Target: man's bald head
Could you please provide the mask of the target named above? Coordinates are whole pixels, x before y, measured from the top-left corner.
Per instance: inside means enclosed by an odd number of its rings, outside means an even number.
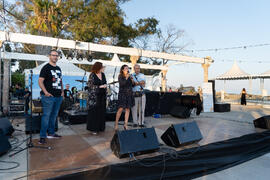
[[[139,74],[140,72],[140,65],[139,64],[135,64],[134,66],[134,70],[136,74]]]

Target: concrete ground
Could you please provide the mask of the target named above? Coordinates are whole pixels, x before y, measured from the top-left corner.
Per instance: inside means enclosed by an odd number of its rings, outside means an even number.
[[[212,174],[197,178],[195,180],[256,180],[266,180],[270,179],[270,153],[269,153],[262,156],[241,164],[228,169],[223,170]],[[232,105],[232,111],[228,113],[214,113],[214,117],[213,115],[212,118],[224,119],[226,121],[235,121],[240,122],[244,124],[249,124],[253,125],[253,120],[262,116],[266,115],[270,115],[270,109],[262,108],[260,106],[252,105],[248,106]],[[203,113],[200,117],[206,117],[209,113]],[[259,132],[261,129],[255,129]]]
[[[259,117],[270,114],[270,109],[263,108],[260,106],[252,105],[248,106],[232,105],[231,108],[231,112],[221,113],[203,113],[199,116],[193,115],[188,119],[179,119],[172,117],[169,115],[163,116],[162,118],[156,119],[152,117],[146,117],[147,127],[155,126],[154,127],[159,138],[166,128],[171,124],[193,121],[197,122],[203,136],[203,140],[198,143],[202,145],[214,142],[241,136],[242,135],[263,131],[253,127],[253,120]],[[39,172],[46,171],[50,168],[40,167],[33,170],[33,156],[39,157],[37,153],[40,153],[40,160],[38,159],[34,160],[34,163],[38,161],[43,162],[42,157],[51,154],[44,151],[33,149],[29,151],[24,151],[12,157],[8,156],[14,152],[12,151],[0,157],[0,179],[6,180],[13,179],[27,179],[27,173],[31,174],[33,172],[42,174],[40,176],[30,176],[29,179],[42,179],[55,176],[55,174],[43,174]],[[90,136],[88,132],[85,129],[85,124],[67,126],[60,123],[58,133],[68,140],[69,137],[79,137],[91,148],[93,152],[99,152],[101,160],[99,166],[103,163],[110,164],[127,161],[123,159],[120,160],[114,156],[108,147],[109,141],[113,128],[113,122],[107,122],[105,134],[98,136]],[[270,168],[270,153],[247,162],[219,172],[198,178],[196,179],[205,179],[210,180],[215,179],[234,179],[257,179],[269,179],[270,175],[269,166]],[[10,140],[13,147],[20,144],[20,148],[14,149],[18,150],[25,147],[25,142],[22,141],[28,137],[24,132],[19,131],[15,131],[12,138]],[[13,121],[13,127],[19,130],[24,130],[24,118],[17,117]],[[8,170],[2,170],[13,166],[15,164],[8,164],[1,161],[13,161],[19,163],[19,167]],[[40,136],[36,133],[33,137],[35,144]],[[192,147],[192,145],[187,147],[176,149],[178,150]],[[54,160],[54,157],[45,157],[48,159]],[[162,142],[160,137],[158,141]],[[32,155],[32,159],[28,156]],[[77,156],[74,160],[79,157]]]

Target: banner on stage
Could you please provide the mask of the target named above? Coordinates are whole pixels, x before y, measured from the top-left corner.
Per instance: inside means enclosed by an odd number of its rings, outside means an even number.
[[[213,112],[214,110],[213,96],[212,83],[203,83],[202,85],[203,101],[203,108],[204,112]]]

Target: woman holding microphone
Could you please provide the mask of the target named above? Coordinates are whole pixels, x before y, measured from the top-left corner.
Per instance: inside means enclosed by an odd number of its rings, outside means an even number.
[[[118,129],[118,122],[124,108],[125,112],[125,116],[124,129],[127,130],[128,121],[131,107],[134,106],[134,99],[132,89],[132,79],[129,73],[129,68],[127,65],[123,65],[120,70],[120,73],[118,77],[119,85],[118,104],[118,110],[116,114],[115,128],[114,126],[115,131],[119,130]]]

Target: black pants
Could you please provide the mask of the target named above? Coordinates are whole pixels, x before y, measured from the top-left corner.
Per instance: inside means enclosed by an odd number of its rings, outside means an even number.
[[[105,122],[106,104],[106,98],[105,94],[101,94],[97,96],[97,101],[96,106],[88,110],[87,123],[87,130],[94,131],[92,132],[97,132],[104,131],[105,129]]]
[[[29,101],[30,103],[29,99],[26,99],[25,102],[25,114],[28,114],[29,106]]]

